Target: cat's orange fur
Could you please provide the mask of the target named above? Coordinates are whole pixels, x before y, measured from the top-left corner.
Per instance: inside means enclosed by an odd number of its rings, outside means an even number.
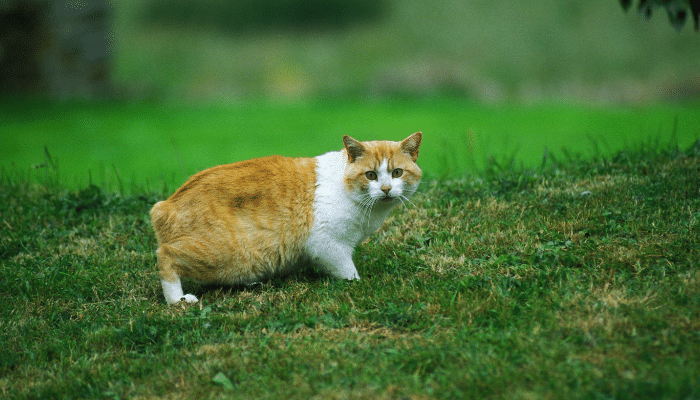
[[[315,161],[310,158],[289,158],[274,156],[211,168],[196,174],[167,200],[156,204],[150,213],[160,246],[158,250],[158,265],[162,278],[171,281],[178,275],[190,276],[204,282],[231,282],[252,281],[263,275],[276,272],[279,267],[292,264],[300,255],[303,242],[308,236],[313,216],[312,207],[315,184]]]
[[[170,304],[179,300],[197,301],[196,297],[182,294],[179,277],[190,277],[202,282],[231,284],[254,282],[264,277],[287,272],[304,261],[314,261],[338,278],[358,279],[351,257],[354,246],[377,229],[392,207],[414,192],[422,173],[415,163],[422,135],[418,132],[400,143],[387,141],[359,142],[347,136],[343,140],[346,148],[339,152],[333,152],[314,158],[290,158],[274,156],[239,162],[207,169],[193,176],[169,198],[154,205],[151,211],[151,219],[158,241],[157,262],[166,299]],[[374,171],[376,180],[367,179],[367,171]]]

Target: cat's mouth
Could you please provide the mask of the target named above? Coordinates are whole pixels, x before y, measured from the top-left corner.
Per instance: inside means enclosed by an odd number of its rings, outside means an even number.
[[[386,196],[382,198],[381,197],[380,202],[382,202],[387,203],[393,201],[394,199],[395,198],[390,196]]]

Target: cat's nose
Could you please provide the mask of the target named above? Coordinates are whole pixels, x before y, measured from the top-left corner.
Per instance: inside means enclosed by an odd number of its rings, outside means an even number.
[[[391,186],[389,185],[383,185],[382,184],[381,189],[384,193],[388,195],[390,190],[391,190]]]

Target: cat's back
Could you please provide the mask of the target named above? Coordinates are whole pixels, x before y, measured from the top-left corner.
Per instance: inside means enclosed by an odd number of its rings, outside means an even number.
[[[288,194],[293,194],[295,188],[300,195],[306,189],[313,189],[315,182],[315,173],[316,161],[312,158],[293,158],[278,156],[269,156],[213,167],[202,171],[193,176],[167,200],[175,203],[193,196],[208,195],[236,194],[240,196],[251,195],[253,200],[268,196],[284,199]],[[208,200],[218,200],[213,197]]]
[[[165,233],[170,225],[179,225],[171,228],[191,229],[204,225],[209,225],[215,220],[233,220],[239,224],[252,224],[256,226],[292,219],[300,220],[309,225],[313,214],[313,202],[316,183],[316,160],[312,158],[293,158],[278,156],[268,156],[209,168],[194,175],[171,196],[166,200],[156,203],[150,212],[156,233]]]

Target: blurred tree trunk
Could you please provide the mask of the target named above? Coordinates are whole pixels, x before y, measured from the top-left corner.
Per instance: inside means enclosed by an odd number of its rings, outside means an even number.
[[[62,99],[95,99],[110,97],[110,20],[112,12],[107,0],[0,0],[0,95],[31,95]]]

